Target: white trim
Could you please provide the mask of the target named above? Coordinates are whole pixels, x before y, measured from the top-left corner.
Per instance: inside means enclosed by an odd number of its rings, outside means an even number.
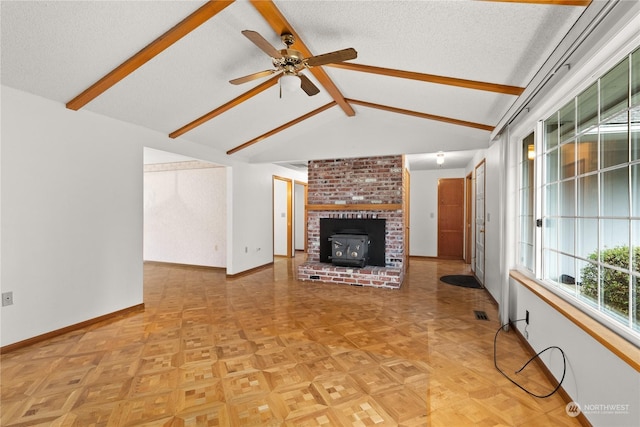
[[[535,136],[536,158],[534,162],[534,186],[535,198],[534,205],[536,221],[542,218],[542,185],[543,169],[542,154],[544,151],[544,125],[542,120],[536,121]],[[537,249],[542,247],[542,227],[535,226],[534,251],[535,257],[534,270],[536,277],[542,277],[542,251]]]

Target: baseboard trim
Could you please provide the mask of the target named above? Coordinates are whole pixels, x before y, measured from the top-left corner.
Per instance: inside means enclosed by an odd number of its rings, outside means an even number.
[[[409,255],[409,258],[419,259],[432,260],[454,261],[458,261],[465,262],[466,265],[470,263],[466,263],[463,258],[452,256],[438,256],[416,255]]]
[[[232,274],[227,274],[226,277],[230,279],[242,277],[251,274],[265,269],[271,267],[275,263],[271,262],[270,262],[238,273]]]
[[[102,322],[113,320],[116,318],[139,312],[144,311],[145,307],[144,303],[143,303],[126,308],[78,323],[59,329],[8,345],[0,347],[0,353],[3,354],[41,342],[70,332],[76,331],[89,326]]]
[[[177,263],[158,261],[144,261],[144,264],[163,266],[177,267],[184,268],[194,269],[209,270],[226,271],[226,267],[222,267],[206,266],[189,264]]]
[[[513,330],[517,337],[530,355],[534,357],[537,353],[513,322],[509,322],[510,330]],[[534,360],[538,367],[539,366],[546,378],[547,378],[554,388],[558,386],[558,381],[546,365],[542,361],[539,357]],[[557,392],[567,404],[568,404],[574,401],[568,393],[560,386]],[[583,427],[592,427],[592,425],[581,411],[576,418]]]

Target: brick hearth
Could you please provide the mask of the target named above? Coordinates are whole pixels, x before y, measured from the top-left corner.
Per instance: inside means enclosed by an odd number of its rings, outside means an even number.
[[[311,161],[308,168],[308,185],[307,228],[308,234],[307,261],[298,267],[298,280],[316,281],[354,285],[393,288],[400,288],[406,269],[406,254],[405,239],[406,233],[405,196],[407,192],[403,156],[385,156],[384,157]],[[386,220],[385,244],[385,267],[367,266],[363,268],[342,267],[320,262],[320,218],[378,218]]]
[[[347,284],[358,286],[369,286],[391,288],[400,288],[403,277],[403,273],[401,268],[382,267],[368,266],[363,268],[341,267],[326,263],[314,262],[307,262],[298,267],[298,279],[304,281],[319,281],[329,283]]]

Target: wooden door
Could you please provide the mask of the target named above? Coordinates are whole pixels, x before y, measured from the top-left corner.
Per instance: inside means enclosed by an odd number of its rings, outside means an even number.
[[[464,178],[443,178],[438,180],[438,258],[463,259],[464,237]]]

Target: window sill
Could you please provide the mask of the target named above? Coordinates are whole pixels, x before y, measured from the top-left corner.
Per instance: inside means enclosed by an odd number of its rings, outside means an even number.
[[[637,371],[640,372],[640,351],[635,345],[628,341],[594,319],[557,295],[542,285],[532,278],[517,270],[510,270],[510,277],[520,283],[592,337],[601,344],[619,357]]]

